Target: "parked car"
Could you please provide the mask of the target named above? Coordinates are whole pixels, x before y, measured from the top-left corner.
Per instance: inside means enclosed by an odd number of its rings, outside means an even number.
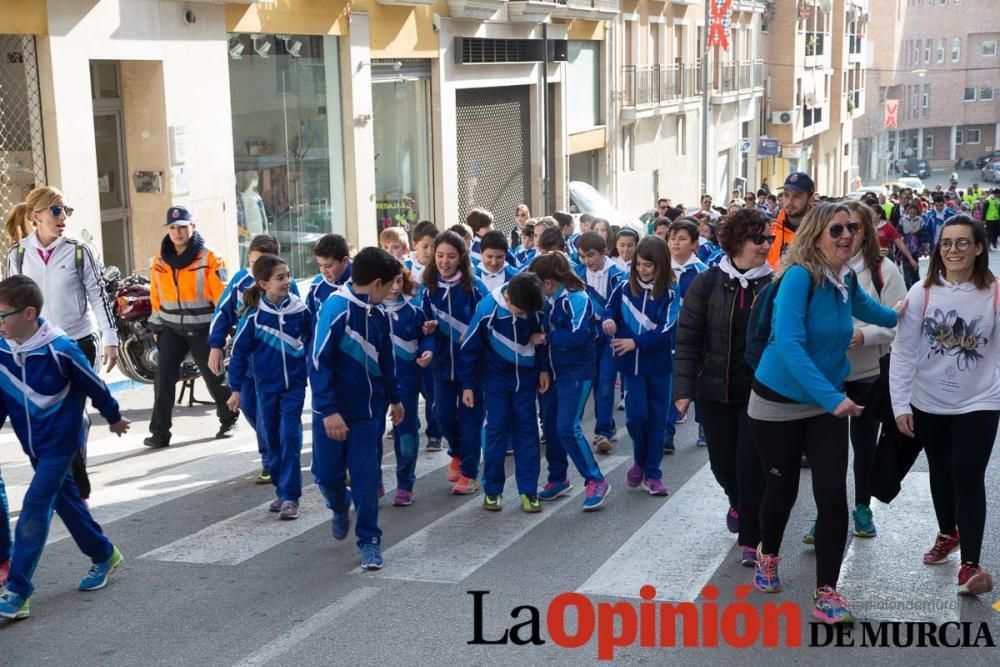
[[[577,217],[582,213],[589,213],[597,217],[606,219],[609,223],[623,227],[627,226],[635,230],[642,236],[646,234],[646,226],[636,217],[626,215],[617,210],[608,200],[589,184],[578,181],[569,181],[570,213]]]
[[[982,173],[982,180],[987,182],[1000,183],[1000,157],[983,168]]]
[[[976,160],[976,167],[981,169],[989,164],[993,161],[1000,158],[1000,150],[995,150],[987,154],[980,157]]]
[[[901,176],[914,176],[918,178],[929,178],[931,174],[931,169],[928,161],[923,159],[909,158],[903,162]]]
[[[1000,163],[1000,156],[988,159],[981,169],[981,179],[985,181],[990,181],[991,175],[991,171],[994,165]]]
[[[922,193],[926,187],[920,178],[912,177],[902,177],[897,180],[901,183],[912,189],[918,193]]]

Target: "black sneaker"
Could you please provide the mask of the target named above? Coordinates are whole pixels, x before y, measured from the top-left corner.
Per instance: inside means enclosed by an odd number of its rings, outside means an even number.
[[[153,435],[144,439],[143,444],[148,447],[155,449],[165,448],[169,446],[169,441],[157,436]]]
[[[238,418],[230,421],[221,423],[220,428],[216,435],[216,439],[230,438],[234,436],[238,429]]]

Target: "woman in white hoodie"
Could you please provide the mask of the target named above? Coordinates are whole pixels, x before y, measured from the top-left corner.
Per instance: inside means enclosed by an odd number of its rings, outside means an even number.
[[[919,438],[928,459],[932,498],[940,530],[933,546],[922,558],[927,565],[947,562],[950,553],[961,548],[958,593],[978,595],[993,590],[992,578],[979,564],[986,516],[985,474],[1000,420],[1000,343],[997,339],[1000,287],[990,269],[986,233],[982,225],[966,215],[955,216],[945,222],[925,280],[909,289],[907,308],[892,348],[890,386],[894,414],[901,433]]]

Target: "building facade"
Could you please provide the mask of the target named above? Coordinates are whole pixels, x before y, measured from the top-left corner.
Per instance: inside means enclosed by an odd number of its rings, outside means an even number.
[[[954,169],[958,161],[971,161],[1000,147],[1000,16],[995,3],[988,0],[899,0],[893,3],[872,3],[871,39],[874,43],[878,92],[869,99],[867,121],[859,130],[862,176],[877,181],[886,178],[893,163],[908,158],[926,158],[942,180]],[[886,123],[886,101],[896,108],[894,127]]]
[[[868,0],[774,0],[767,13],[766,53],[769,66],[766,123],[767,135],[780,143],[780,153],[765,160],[770,184],[779,186],[789,172],[798,171],[809,173],[821,195],[841,195],[860,186],[852,126],[865,112],[868,69],[871,55],[866,36],[869,9]]]

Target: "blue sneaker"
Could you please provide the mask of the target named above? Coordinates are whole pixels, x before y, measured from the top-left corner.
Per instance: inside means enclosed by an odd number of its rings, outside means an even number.
[[[332,529],[332,535],[335,540],[342,540],[346,538],[350,528],[350,518],[349,511],[342,512],[333,512]]]
[[[875,537],[877,533],[873,520],[872,511],[868,505],[858,505],[853,512],[854,532],[855,536],[868,538]]]
[[[602,506],[608,494],[610,487],[606,480],[598,482],[597,480],[589,480],[586,484],[586,493],[583,505],[583,511],[592,511],[596,510]]]
[[[664,454],[671,455],[676,452],[676,447],[672,438],[664,442]]]
[[[79,590],[84,591],[92,591],[104,588],[107,584],[109,576],[123,565],[125,561],[123,556],[117,547],[113,547],[112,555],[105,561],[99,564],[93,565],[86,576],[82,579],[79,585]]]
[[[567,478],[559,482],[548,482],[538,494],[538,498],[543,501],[550,501],[567,494],[573,487]]]
[[[19,620],[30,617],[29,600],[16,593],[10,592],[6,592],[0,596],[0,618]]]
[[[758,546],[756,557],[755,572],[753,584],[755,589],[761,592],[770,593],[776,593],[780,591],[782,587],[778,573],[778,566],[781,560],[779,556],[775,555],[774,556],[763,554],[761,550],[761,546]]]
[[[813,612],[814,617],[827,624],[844,623],[854,623],[855,619],[848,606],[846,599],[837,591],[828,586],[823,586],[815,591],[814,595],[815,601]]]
[[[380,545],[368,543],[360,546],[361,556],[361,566],[363,570],[377,570],[383,567],[384,562]]]

